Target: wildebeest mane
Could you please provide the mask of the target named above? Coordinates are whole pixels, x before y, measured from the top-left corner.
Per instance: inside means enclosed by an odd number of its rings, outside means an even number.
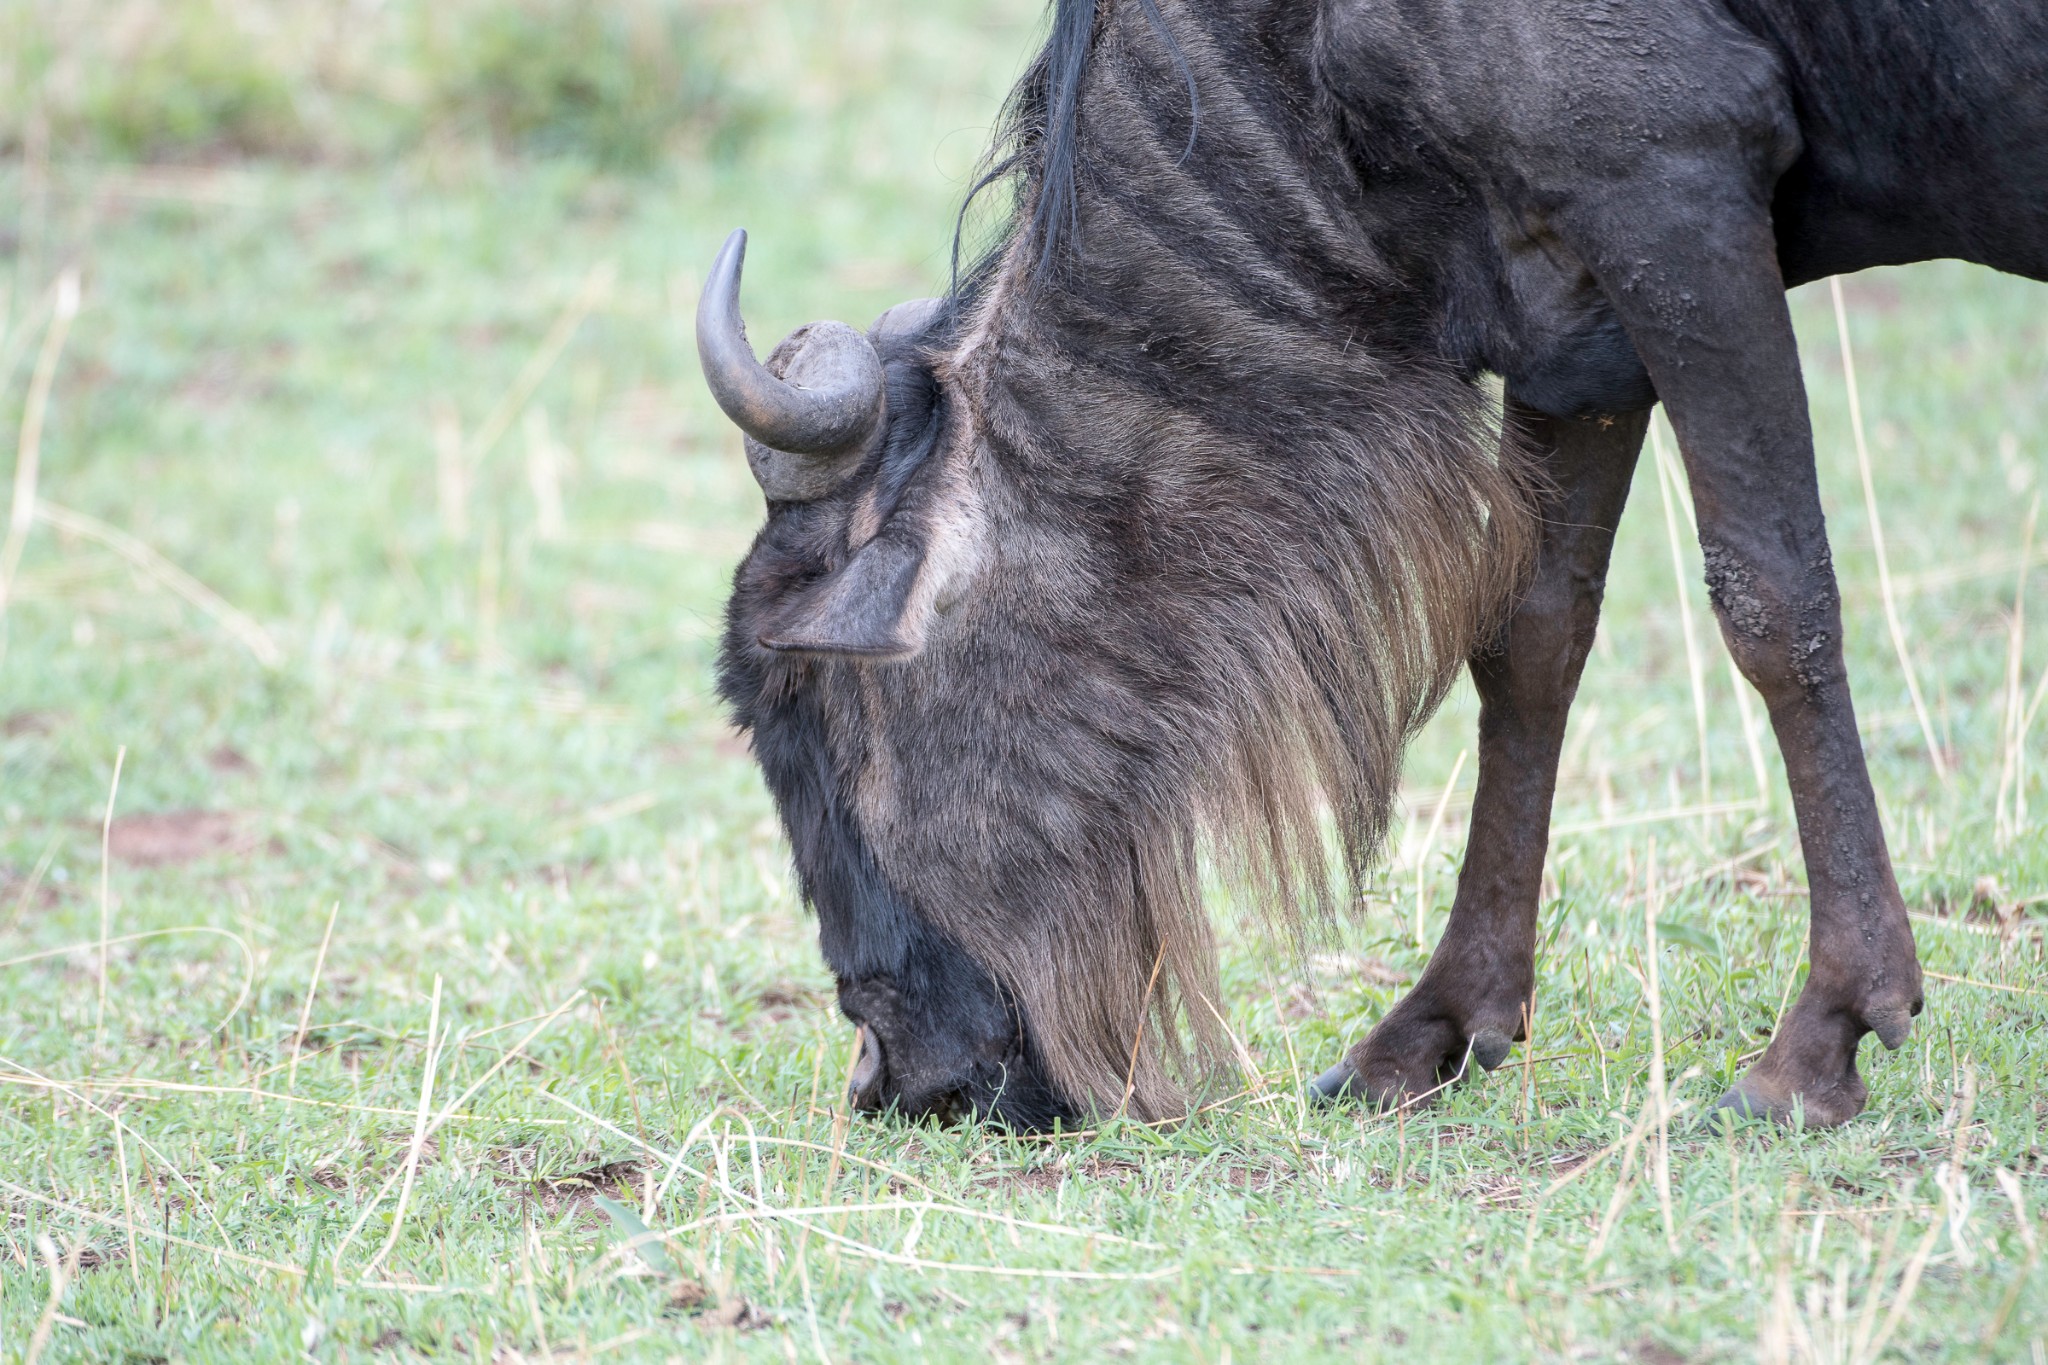
[[[992,969],[1021,1002],[1052,1076],[1085,1107],[1167,1115],[1186,1103],[1185,1078],[1226,1054],[1202,881],[1211,866],[1282,921],[1339,903],[1376,856],[1389,823],[1403,746],[1503,616],[1533,550],[1532,475],[1484,396],[1434,350],[1419,303],[1377,252],[1342,120],[1305,102],[1307,35],[1284,56],[1246,40],[1287,7],[1253,18],[1166,0],[1058,0],[1050,40],[1013,97],[993,167],[1017,186],[1012,226],[959,290],[940,369],[976,431],[979,515],[998,560],[954,631],[898,683],[870,686],[865,715],[895,757],[866,775],[863,823],[911,900]]]
[[[961,297],[960,259],[968,213],[984,190],[1011,181],[1031,188],[1029,216],[1010,220],[1009,229],[1032,242],[1039,271],[1048,267],[1064,240],[1079,233],[1075,186],[1080,90],[1094,42],[1101,0],[1053,0],[1049,38],[1005,102],[988,155],[960,210],[953,246],[954,296]],[[1155,0],[1136,0],[1168,51],[1184,83],[1189,112],[1189,134],[1184,156],[1192,152],[1200,121],[1200,103],[1195,77]],[[1007,244],[1001,241],[980,262],[991,266]]]

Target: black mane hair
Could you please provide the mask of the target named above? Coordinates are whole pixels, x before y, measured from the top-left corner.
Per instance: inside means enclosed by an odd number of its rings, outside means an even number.
[[[959,210],[952,249],[952,297],[971,297],[988,268],[1003,255],[1014,234],[1023,233],[1037,246],[1036,274],[1046,272],[1063,244],[1078,240],[1080,226],[1076,188],[1080,90],[1094,45],[1101,0],[1053,0],[1048,39],[1004,104],[989,151]],[[983,191],[1008,182],[1019,196],[1006,228],[976,261],[963,281],[960,267],[968,214]],[[1135,0],[1164,44],[1185,86],[1189,109],[1189,136],[1183,158],[1192,153],[1200,122],[1200,100],[1193,70],[1155,0]]]

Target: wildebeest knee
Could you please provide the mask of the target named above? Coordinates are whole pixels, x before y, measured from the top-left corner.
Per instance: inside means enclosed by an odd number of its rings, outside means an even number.
[[[1746,554],[1726,544],[1702,538],[1707,587],[1726,643],[1741,671],[1771,704],[1815,694],[1844,678],[1840,637],[1839,601],[1831,561],[1825,546],[1802,561],[1760,554]]]

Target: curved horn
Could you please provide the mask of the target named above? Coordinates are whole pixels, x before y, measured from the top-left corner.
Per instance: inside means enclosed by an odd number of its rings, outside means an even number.
[[[842,323],[818,323],[799,330],[778,347],[768,367],[758,361],[747,338],[739,309],[739,287],[747,237],[743,228],[729,235],[707,278],[696,315],[696,335],[701,367],[712,394],[728,417],[757,443],[779,453],[818,458],[841,457],[865,447],[883,416],[884,379],[880,361],[868,339]]]

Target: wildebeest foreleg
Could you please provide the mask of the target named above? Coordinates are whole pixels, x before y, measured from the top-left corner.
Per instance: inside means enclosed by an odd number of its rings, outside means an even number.
[[[1858,1044],[1871,1031],[1892,1049],[1903,1043],[1921,1006],[1921,974],[1903,901],[1893,876],[1852,706],[1843,653],[1840,605],[1824,522],[1796,347],[1769,228],[1758,193],[1744,204],[1692,205],[1689,219],[1659,232],[1656,213],[1606,216],[1597,229],[1606,241],[1595,267],[1658,387],[1680,439],[1698,514],[1709,587],[1725,642],[1767,705],[1785,763],[1808,873],[1811,910],[1808,980],[1762,1056],[1721,1101],[1728,1108],[1783,1121],[1800,1111],[1809,1125],[1839,1124],[1862,1110],[1867,1090],[1855,1067]]]
[[[1647,422],[1647,413],[1584,421],[1551,418],[1516,404],[1510,394],[1508,420],[1540,451],[1549,483],[1537,567],[1529,589],[1500,634],[1469,665],[1481,698],[1478,785],[1465,858],[1446,930],[1415,988],[1316,1085],[1323,1095],[1357,1094],[1388,1105],[1430,1090],[1456,1074],[1467,1058],[1491,1069],[1525,1033],[1525,1013],[1532,1005],[1538,903],[1551,806],[1568,710],[1593,640],[1613,538]]]

